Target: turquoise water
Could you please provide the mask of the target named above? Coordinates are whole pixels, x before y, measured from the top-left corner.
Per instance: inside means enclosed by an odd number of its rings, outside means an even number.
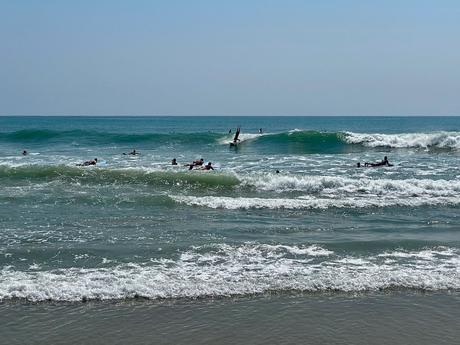
[[[460,285],[460,117],[452,117],[144,117],[0,117],[0,300],[54,301],[123,300],[142,297],[150,300],[192,298],[242,297],[272,293],[341,294],[345,292],[405,291],[458,292]],[[184,165],[202,157],[216,165],[216,171],[189,170]],[[380,161],[386,154],[394,167],[357,168],[356,163]],[[237,148],[228,147],[236,127],[241,126],[241,141]],[[75,165],[97,157],[97,166],[84,167]],[[138,156],[122,155],[134,149],[140,152]],[[176,157],[179,167],[169,164]]]

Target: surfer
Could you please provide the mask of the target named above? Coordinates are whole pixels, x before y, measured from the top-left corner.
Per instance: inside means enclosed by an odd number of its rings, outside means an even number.
[[[204,159],[202,158],[199,159],[201,160],[196,160],[191,163],[195,166],[202,166],[204,163]]]
[[[201,160],[196,160],[191,163],[192,164],[188,164],[185,166],[189,166],[189,170],[191,170],[195,167],[198,166],[202,166],[204,163],[204,159],[202,158],[199,159]]]
[[[232,129],[230,127],[228,134],[231,134],[232,133]]]
[[[174,165],[178,165],[176,158],[173,158],[171,164]]]
[[[25,150],[23,150],[22,153],[23,156],[25,156],[29,153]]]
[[[233,139],[233,142],[230,143],[230,146],[237,146],[238,142],[239,141],[240,141],[239,137],[240,131],[240,127],[238,127],[235,133],[235,135]]]
[[[95,159],[93,160],[86,161],[81,164],[77,164],[77,166],[85,166],[96,165],[97,163],[97,158],[93,158]]]
[[[235,143],[238,141],[240,141],[239,136],[241,129],[240,131],[240,127],[238,127],[235,134],[233,141]]]
[[[207,164],[202,167],[202,170],[214,170],[214,168],[212,166],[212,162],[208,162]]]
[[[134,150],[132,151],[127,154],[128,153],[123,153],[123,155],[138,155],[139,153],[139,152],[135,150],[137,149],[132,149]]]
[[[390,164],[386,155],[383,160],[379,162],[375,163],[371,163],[365,162],[364,165],[366,167],[375,167],[384,166],[388,166],[390,167],[394,165],[392,164]]]
[[[262,134],[263,132],[262,128],[259,129],[259,134]]]

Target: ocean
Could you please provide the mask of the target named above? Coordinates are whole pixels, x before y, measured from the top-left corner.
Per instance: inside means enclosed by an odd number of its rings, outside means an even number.
[[[460,117],[197,117],[35,117],[0,117],[0,335],[0,343],[139,343],[192,344],[271,343],[454,344],[459,338],[460,303]],[[186,165],[200,158],[212,163],[216,170],[189,169]],[[357,163],[380,162],[385,155],[393,166],[357,167]],[[229,146],[237,127],[242,127],[238,147]],[[96,157],[96,166],[77,166]],[[135,149],[139,155],[126,154]],[[179,165],[170,165],[174,157]]]

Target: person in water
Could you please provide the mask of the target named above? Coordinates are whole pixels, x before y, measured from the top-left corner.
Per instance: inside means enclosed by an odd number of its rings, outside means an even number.
[[[191,163],[195,166],[202,166],[204,163],[204,159],[202,158],[199,159],[201,160],[196,160]]]
[[[386,155],[383,160],[379,162],[375,163],[371,163],[365,162],[364,166],[367,167],[371,167],[388,166],[393,166],[393,164],[390,164]]]
[[[29,153],[25,150],[23,150],[22,153],[23,156],[25,156]]]
[[[187,166],[189,166],[189,170],[192,170],[194,167],[201,166],[204,164],[204,159],[202,158],[199,159],[201,160],[196,160],[192,162],[192,163]]]
[[[132,149],[134,150],[128,153],[129,154],[123,153],[123,155],[138,155],[139,153],[139,152],[135,150],[137,149]]]
[[[240,131],[240,127],[238,127],[235,134],[233,141],[234,144],[238,144],[236,143],[241,140],[239,138]]]
[[[263,132],[262,128],[259,129],[259,134],[262,134]]]
[[[214,168],[212,166],[212,162],[208,162],[207,164],[202,167],[202,170],[214,170]]]
[[[173,158],[171,164],[174,165],[178,165],[176,158]]]
[[[97,163],[97,158],[96,158],[93,160],[86,161],[81,164],[77,164],[77,166],[87,166],[96,165]]]

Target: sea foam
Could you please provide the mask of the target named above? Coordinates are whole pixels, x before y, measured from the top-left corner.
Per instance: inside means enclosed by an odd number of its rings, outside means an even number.
[[[422,148],[427,149],[431,148],[448,149],[460,149],[460,132],[456,132],[440,131],[442,132],[418,133],[383,134],[376,133],[372,134],[366,133],[345,132],[346,135],[344,140],[348,143],[353,144],[361,144],[368,147],[379,147],[402,148]]]
[[[414,289],[431,291],[460,289],[459,249],[441,247],[416,251],[387,253],[365,256],[344,256],[315,245],[306,246],[266,245],[248,243],[238,246],[223,244],[194,248],[184,252],[176,259],[153,259],[146,263],[131,263],[105,268],[75,268],[40,271],[33,270],[17,271],[12,267],[6,267],[0,271],[0,300],[19,298],[34,301],[76,301],[88,299],[122,299],[140,297],[151,299],[163,299],[211,297],[218,297],[288,291],[310,292],[329,291],[358,292],[391,289]],[[388,255],[394,259],[389,262]]]

